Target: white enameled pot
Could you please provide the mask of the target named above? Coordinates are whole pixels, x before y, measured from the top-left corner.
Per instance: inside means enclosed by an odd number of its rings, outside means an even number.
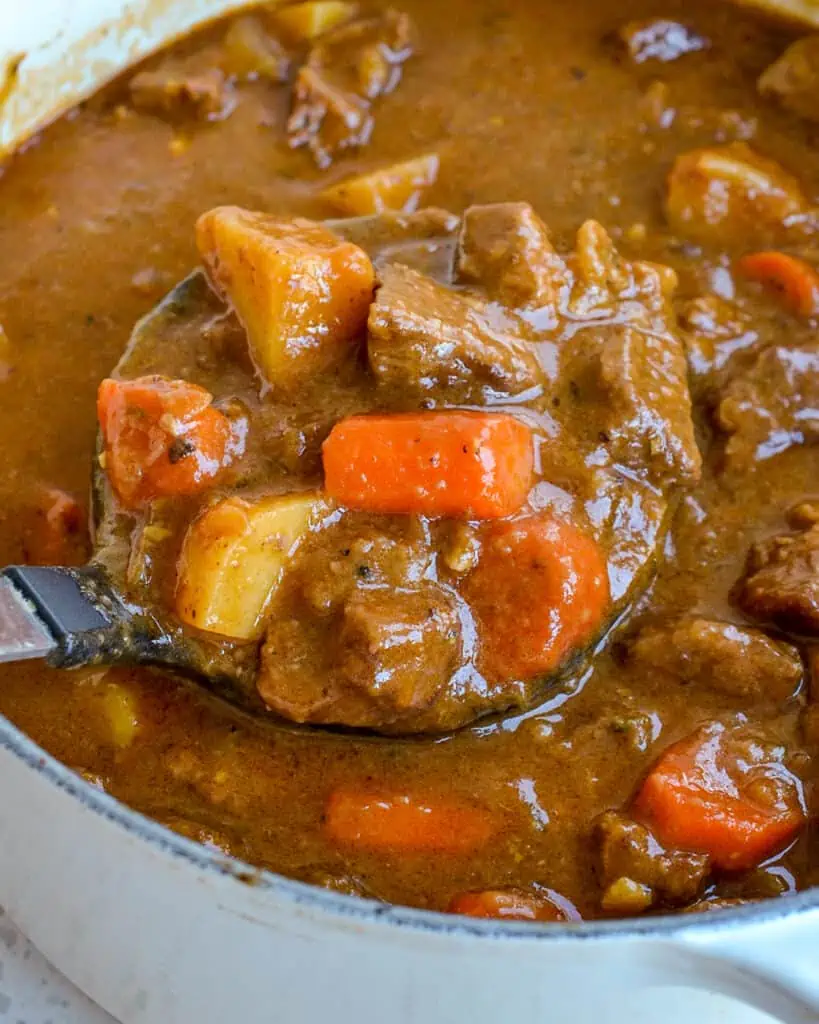
[[[5,719],[0,719],[0,902],[52,962],[124,1024],[516,1024],[655,1022],[711,1024],[762,1020],[759,1010],[789,1024],[819,1022],[819,891],[720,913],[620,922],[538,926],[477,921],[391,907],[329,893],[254,870],[180,838],[112,800],[47,756]],[[35,128],[135,59],[205,20],[242,4],[227,0],[0,0],[0,151],[12,148]]]

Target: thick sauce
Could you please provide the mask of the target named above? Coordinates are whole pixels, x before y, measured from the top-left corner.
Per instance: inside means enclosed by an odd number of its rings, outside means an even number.
[[[769,25],[707,1],[665,0],[662,15],[691,23],[713,45],[671,63],[633,66],[604,40],[627,20],[655,15],[657,5],[639,0],[582,3],[405,0],[422,44],[395,92],[380,100],[369,146],[320,172],[306,153],[286,147],[287,88],[248,84],[232,116],[218,123],[173,125],[131,109],[119,84],[47,129],[9,162],[0,179],[0,321],[10,342],[13,371],[1,384],[0,561],[22,561],[30,541],[27,520],[42,485],[84,495],[89,485],[96,387],[117,361],[135,321],[197,263],[192,225],[204,210],[223,203],[322,220],[334,213],[317,191],[345,175],[436,149],[442,169],[424,202],[459,212],[471,204],[520,199],[532,203],[565,250],[582,222],[592,217],[606,225],[624,255],[674,266],[682,299],[712,291],[733,294],[729,255],[672,236],[661,207],[666,175],[679,153],[740,138],[797,173],[808,195],[819,193],[819,156],[805,123],[758,99],[755,80],[791,41]],[[666,672],[615,643],[576,684],[529,713],[438,738],[382,739],[256,725],[238,717],[172,677],[147,671],[57,673],[40,665],[1,667],[0,710],[59,758],[137,809],[260,866],[312,881],[331,881],[393,901],[443,910],[458,891],[538,884],[569,898],[585,917],[599,915],[601,889],[592,824],[603,811],[625,805],[659,752],[706,721],[744,713],[785,744],[810,791],[810,732],[802,727],[810,683],[784,701],[755,688],[720,687],[706,671],[686,678]],[[693,382],[705,475],[695,492],[682,498],[656,580],[637,613],[649,624],[684,614],[743,622],[730,597],[752,543],[785,530],[788,509],[816,496],[817,449],[798,444],[727,474],[722,469],[724,445],[714,438],[709,402]],[[502,830],[478,856],[406,856],[351,850],[331,843],[321,826],[327,795],[340,783],[447,794],[489,806],[503,819]],[[716,895],[755,898],[812,884],[817,862],[810,825],[793,848],[770,864],[711,882]],[[807,342],[816,332],[746,285],[737,284],[738,303],[762,341]],[[192,51],[218,31],[182,43]]]

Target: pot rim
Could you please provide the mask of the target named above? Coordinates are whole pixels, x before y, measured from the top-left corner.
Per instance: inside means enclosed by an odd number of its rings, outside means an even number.
[[[671,914],[640,918],[546,923],[485,920],[379,902],[373,899],[338,893],[254,866],[178,834],[113,797],[60,762],[4,716],[0,714],[0,749],[5,749],[80,804],[163,853],[187,862],[190,866],[261,893],[271,893],[301,907],[364,923],[377,923],[442,936],[470,937],[498,940],[535,940],[542,942],[654,938],[672,938],[684,933],[721,931],[783,919],[812,910],[819,910],[819,887],[714,913]]]

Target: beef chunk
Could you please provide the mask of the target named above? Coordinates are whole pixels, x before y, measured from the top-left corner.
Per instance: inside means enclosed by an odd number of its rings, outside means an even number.
[[[456,277],[465,283],[480,285],[487,295],[511,308],[540,307],[547,304],[557,307],[560,295],[567,285],[566,266],[551,244],[546,227],[528,203],[498,203],[470,207],[464,212],[456,259]]]
[[[570,300],[570,310],[590,320],[598,351],[597,385],[600,391],[602,436],[613,458],[658,485],[695,482],[699,477],[701,460],[694,436],[685,352],[676,331],[670,298],[677,281],[672,271],[645,263],[630,263],[620,257],[602,226],[590,220],[578,232],[576,256],[571,263],[576,278]],[[595,327],[602,318],[610,322]],[[579,340],[588,345],[587,335]]]
[[[377,98],[392,91],[400,81],[402,66],[413,51],[411,22],[405,14],[389,10],[380,15],[343,24],[321,36],[298,73],[294,87],[292,112],[287,126],[291,147],[308,146],[319,168],[326,168],[341,151],[367,144],[373,127],[371,104]]]
[[[802,679],[803,667],[797,650],[790,644],[774,640],[760,630],[692,616],[667,625],[649,627],[641,631],[631,649],[632,658],[664,673],[683,684],[696,683],[728,696],[757,701],[785,701],[795,693]]]
[[[819,526],[801,533],[777,536],[753,546],[748,557],[745,573],[736,590],[736,598],[740,606],[749,614],[761,620],[771,622],[788,632],[814,636],[819,635]]]
[[[678,315],[687,356],[690,375],[696,388],[709,394],[716,388],[723,386],[735,370],[736,364],[743,359],[747,361],[749,352],[759,344],[759,335],[752,329],[749,318],[735,305],[715,295],[707,295],[679,303]]]
[[[542,383],[542,373],[535,353],[522,336],[520,324],[483,300],[454,291],[407,267],[396,264],[383,267],[380,273],[381,284],[370,312],[369,323],[368,355],[370,366],[380,384],[413,395],[427,393],[438,387],[450,388],[449,400],[481,402],[486,393],[517,394]]]
[[[717,412],[718,425],[730,435],[725,448],[726,468],[744,473],[755,462],[768,459],[796,444],[815,443],[819,438],[819,341],[800,347],[774,346],[762,352],[747,371],[733,380],[725,390]]]
[[[326,168],[341,151],[362,146],[368,142],[374,122],[367,102],[356,95],[339,89],[313,68],[306,66],[299,70],[294,86],[293,111],[288,122],[289,143],[293,148],[308,145],[319,167]]]
[[[267,705],[293,721],[343,724],[354,727],[395,728],[437,702],[450,700],[457,704],[457,696],[446,692],[460,656],[460,625],[454,600],[433,582],[409,589],[393,590],[381,587],[357,587],[344,603],[331,650],[327,651],[325,672],[299,672],[299,664],[308,658],[302,625],[296,620],[272,622],[263,646],[258,689]]]
[[[671,62],[687,54],[707,49],[710,45],[708,40],[689,27],[676,21],[664,18],[652,18],[643,20],[629,22],[618,30],[617,36],[630,60],[635,64],[642,64],[648,61]]]
[[[621,879],[649,888],[656,901],[675,906],[687,904],[697,897],[709,869],[709,858],[704,854],[664,849],[648,828],[617,812],[610,811],[603,814],[595,825],[595,835],[599,848],[601,880],[606,891]]]
[[[218,120],[225,117],[232,111],[234,104],[234,95],[224,72],[218,67],[204,65],[198,60],[169,65],[153,70],[140,71],[130,80],[129,89],[132,103],[137,110],[172,120],[196,119],[201,120]]]
[[[819,123],[819,34],[802,38],[793,43],[778,60],[763,73],[759,80],[758,86],[761,95],[775,98],[784,108],[802,117]]]

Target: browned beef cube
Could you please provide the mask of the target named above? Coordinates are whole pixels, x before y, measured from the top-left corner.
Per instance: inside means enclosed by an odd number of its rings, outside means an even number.
[[[753,546],[749,554],[745,575],[738,585],[736,592],[737,601],[746,612],[761,620],[774,623],[787,632],[814,636],[819,635],[819,526],[801,533],[777,536]]]

